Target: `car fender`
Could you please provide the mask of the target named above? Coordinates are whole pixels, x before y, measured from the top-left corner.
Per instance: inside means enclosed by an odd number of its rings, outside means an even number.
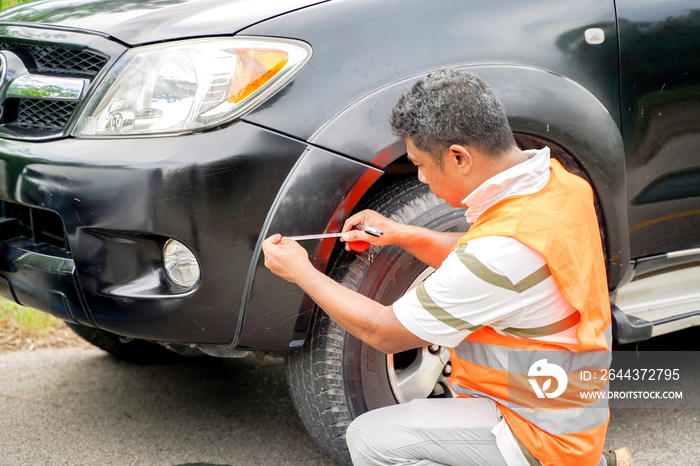
[[[630,264],[630,255],[627,212],[624,148],[619,125],[608,110],[593,94],[571,79],[545,70],[522,66],[492,65],[462,67],[472,71],[488,83],[505,106],[514,133],[532,136],[554,143],[571,155],[590,180],[601,206],[607,244],[609,288],[614,289],[620,282]],[[336,152],[342,153],[381,168],[385,167],[405,153],[405,144],[392,134],[389,122],[390,113],[398,98],[427,73],[394,82],[362,97],[341,111],[310,138],[309,142]]]
[[[261,241],[275,232],[290,235],[339,230],[344,219],[361,200],[362,196],[387,166],[405,154],[405,143],[392,133],[389,123],[390,113],[398,98],[427,73],[391,83],[359,98],[320,128],[309,140],[309,149],[293,169],[278,196],[261,233],[249,271],[236,345],[275,350],[295,348],[303,344],[314,304],[297,287],[273,276],[262,264]],[[491,87],[504,104],[514,133],[527,135],[556,144],[573,157],[589,178],[599,200],[606,231],[609,285],[612,290],[621,280],[630,263],[626,202],[624,150],[618,124],[602,103],[584,88],[568,78],[543,70],[520,66],[480,65],[465,68],[481,76]],[[306,245],[317,269],[325,270],[335,243],[331,241]]]
[[[248,273],[241,306],[244,311],[239,314],[238,333],[234,346],[279,351],[302,346],[305,340],[314,305],[298,286],[276,277],[263,264],[262,241],[273,234],[279,233],[285,236],[340,231],[344,221],[369,187],[382,175],[381,171],[366,164],[310,145],[291,171],[273,203],[258,239]],[[338,239],[319,240],[302,242],[316,268],[324,270]]]

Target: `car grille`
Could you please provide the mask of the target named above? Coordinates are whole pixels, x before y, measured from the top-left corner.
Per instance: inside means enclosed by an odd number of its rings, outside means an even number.
[[[0,241],[23,239],[25,243],[33,244],[36,250],[51,248],[53,255],[69,255],[69,247],[65,235],[63,223],[59,215],[52,211],[34,208],[8,201],[1,200],[0,205]]]
[[[15,122],[16,126],[25,129],[30,129],[37,132],[53,132],[62,130],[71,116],[76,107],[76,103],[56,100],[19,99],[19,103],[17,120]]]
[[[0,136],[16,139],[44,139],[63,136],[68,130],[68,126],[89,88],[110,61],[111,55],[88,47],[82,44],[52,44],[46,41],[28,42],[24,39],[14,40],[14,38],[0,37],[0,50],[5,55],[12,56],[15,61],[20,61],[26,70],[19,73],[42,79],[61,79],[83,87],[79,96],[69,98],[59,97],[43,90],[50,89],[50,84],[45,84],[37,91],[33,89],[29,96],[22,92],[13,91],[11,85],[4,87],[0,117]],[[13,82],[14,76],[8,76],[6,81]]]
[[[5,41],[0,41],[0,50],[16,50],[24,52],[24,55],[31,57],[33,66],[28,66],[28,70],[40,73],[57,74],[82,75],[92,77],[96,76],[108,61],[108,57],[96,52],[88,50],[76,50],[52,46],[31,45],[23,44],[15,44]]]

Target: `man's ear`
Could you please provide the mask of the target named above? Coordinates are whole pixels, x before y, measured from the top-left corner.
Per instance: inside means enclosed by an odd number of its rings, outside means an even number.
[[[453,165],[451,166],[457,169],[460,173],[465,174],[471,170],[473,163],[472,155],[466,147],[458,144],[454,144],[449,147],[448,152],[449,156],[448,158]]]

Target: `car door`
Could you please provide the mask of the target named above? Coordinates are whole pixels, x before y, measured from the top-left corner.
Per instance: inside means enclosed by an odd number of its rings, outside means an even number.
[[[625,147],[628,178],[627,186],[630,205],[629,214],[631,242],[631,257],[636,258],[700,247],[700,3],[692,0],[617,0],[621,74],[621,122]]]

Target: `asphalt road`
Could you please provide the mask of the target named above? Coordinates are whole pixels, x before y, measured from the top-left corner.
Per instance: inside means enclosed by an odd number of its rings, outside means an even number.
[[[331,464],[308,437],[296,415],[286,388],[282,365],[265,366],[250,360],[202,360],[163,365],[140,366],[118,361],[100,350],[56,349],[0,353],[0,465],[324,465]],[[640,408],[613,409],[607,441],[609,447],[625,445],[631,448],[635,465],[680,464],[700,464],[700,409]],[[699,332],[683,334],[697,347]]]
[[[307,435],[294,410],[288,394],[282,366],[266,367],[244,360],[203,360],[163,365],[134,365],[118,361],[101,350],[57,349],[4,353],[0,358],[0,465],[168,465],[200,464],[213,465],[324,465],[331,464]]]

